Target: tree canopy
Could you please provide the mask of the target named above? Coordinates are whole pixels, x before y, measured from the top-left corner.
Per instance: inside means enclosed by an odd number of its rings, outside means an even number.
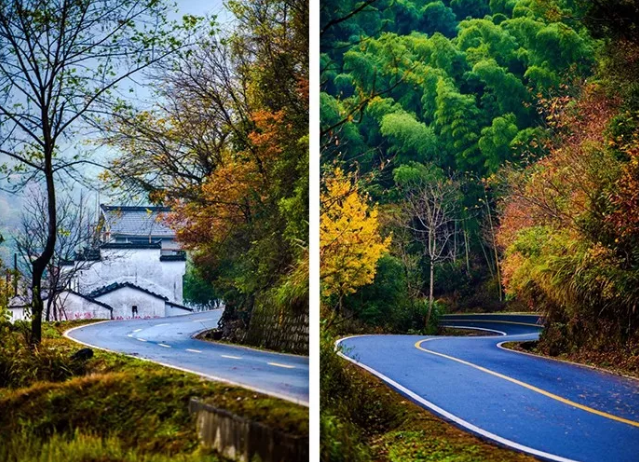
[[[246,326],[256,305],[275,304],[282,313],[305,313],[308,307],[308,5],[303,0],[230,1],[228,7],[237,19],[231,32],[222,32],[214,25],[204,25],[199,31],[196,46],[156,69],[158,103],[148,110],[123,112],[105,127],[107,143],[120,149],[121,155],[113,160],[102,178],[106,184],[121,191],[146,196],[152,201],[170,206],[173,211],[166,217],[176,231],[178,239],[190,253],[199,277],[211,284],[226,306],[223,323]]]
[[[572,95],[575,86],[592,74],[596,64],[595,54],[600,46],[582,20],[574,19],[587,13],[585,6],[566,1],[527,0],[509,1],[455,0],[347,2],[326,1],[322,3],[321,100],[322,165],[339,164],[344,171],[358,174],[361,189],[379,204],[380,233],[401,236],[388,250],[403,263],[407,276],[405,291],[413,300],[431,292],[428,282],[435,279],[435,293],[444,296],[449,289],[437,273],[455,272],[462,288],[448,298],[466,297],[472,307],[472,287],[491,294],[496,304],[502,298],[499,248],[496,242],[497,218],[496,190],[490,180],[507,166],[522,167],[544,155],[551,126],[547,118],[553,98]],[[446,244],[435,253],[452,257],[431,276],[432,267],[440,260],[427,248],[439,239],[420,241],[418,234],[406,237],[394,215],[409,206],[411,191],[408,178],[425,168],[441,172],[444,178],[453,178],[459,193],[447,224],[439,227]],[[422,194],[441,181],[428,174],[428,180],[422,182]],[[410,281],[421,281],[420,291]]]

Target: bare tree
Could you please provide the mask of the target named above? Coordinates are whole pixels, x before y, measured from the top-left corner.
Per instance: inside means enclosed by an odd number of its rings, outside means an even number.
[[[90,212],[86,199],[81,196],[76,202],[69,193],[58,200],[56,213],[58,226],[54,253],[47,266],[43,275],[42,294],[46,296],[46,309],[44,313],[46,321],[60,319],[61,309],[58,299],[60,293],[70,288],[72,282],[79,272],[88,269],[93,262],[91,259],[84,258],[76,261],[76,257],[96,248],[99,238],[99,232],[94,215]],[[46,195],[42,190],[33,188],[29,193],[24,203],[20,230],[15,237],[16,245],[27,277],[32,278],[33,262],[42,252],[48,237],[47,209],[48,203]]]
[[[414,240],[412,231],[406,227],[406,217],[401,213],[399,220],[393,220],[397,223],[396,229],[393,233],[393,253],[398,256],[402,263],[406,280],[406,288],[410,299],[418,299],[422,298],[423,284],[423,280],[420,266],[421,256],[412,251]]]
[[[484,191],[484,197],[483,201],[486,209],[486,216],[484,221],[481,225],[479,240],[491,275],[497,279],[497,286],[499,293],[499,298],[500,302],[503,301],[503,294],[501,274],[499,255],[498,246],[496,240],[496,230],[493,219],[493,214],[486,191]],[[489,257],[484,248],[484,245],[493,252]]]
[[[91,162],[89,158],[81,159],[78,154],[65,155],[65,147],[90,127],[102,125],[111,111],[127,105],[126,101],[119,93],[119,85],[124,84],[136,73],[159,61],[180,47],[179,40],[167,32],[167,5],[161,0],[7,0],[0,3],[0,153],[9,159],[0,169],[9,178],[22,177],[21,189],[25,181],[38,180],[45,184],[47,203],[46,211],[47,223],[46,241],[39,254],[31,262],[32,345],[40,344],[43,303],[41,282],[47,266],[54,254],[58,232],[56,185],[63,173],[68,177],[78,165]],[[193,27],[194,21],[190,17],[187,27]]]
[[[255,149],[247,135],[252,129],[248,76],[242,74],[228,38],[222,35],[206,33],[198,37],[198,44],[185,56],[177,56],[154,67],[154,79],[160,83],[155,91],[159,99],[151,111],[122,111],[104,129],[103,143],[121,148],[121,155],[111,162],[107,177],[110,184],[125,193],[148,195],[156,199],[165,199],[165,193],[172,198],[198,200],[201,183],[222,163],[223,153],[233,149]]]
[[[457,224],[459,212],[459,189],[457,183],[452,179],[445,176],[439,171],[422,166],[409,168],[413,170],[409,180],[404,182],[401,186],[406,198],[401,206],[401,213],[403,225],[422,243],[424,255],[427,259],[429,264],[429,302],[425,326],[429,325],[434,303],[434,279],[435,267],[443,262],[454,259],[454,238],[458,230]]]

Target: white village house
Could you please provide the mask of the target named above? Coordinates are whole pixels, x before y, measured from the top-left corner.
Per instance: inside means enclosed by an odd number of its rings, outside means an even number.
[[[60,270],[70,275],[67,289],[57,295],[55,302],[60,319],[121,319],[162,317],[190,313],[191,309],[183,306],[183,280],[186,270],[186,256],[175,239],[175,232],[163,223],[161,214],[169,210],[161,207],[108,206],[100,205],[100,242],[97,248],[85,250],[77,255],[74,261],[64,261]],[[22,310],[15,306],[13,316],[14,320],[24,316]]]

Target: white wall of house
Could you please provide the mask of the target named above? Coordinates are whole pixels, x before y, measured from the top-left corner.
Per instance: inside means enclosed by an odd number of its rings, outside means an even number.
[[[161,249],[100,249],[101,261],[92,262],[78,271],[77,280],[72,283],[72,288],[77,291],[86,294],[112,283],[118,283],[129,282],[166,297],[170,300],[180,304],[183,302],[183,277],[186,271],[186,261],[160,261]]]
[[[9,307],[10,321],[12,324],[16,321],[23,320],[27,319],[27,314],[25,311],[24,307]]]
[[[68,291],[64,291],[58,295],[56,302],[60,308],[58,310],[59,316],[63,319],[67,320],[82,319],[111,319],[111,310],[79,295]]]
[[[140,290],[128,287],[123,287],[111,292],[95,297],[95,299],[108,305],[113,308],[113,319],[130,319],[134,317],[144,318],[165,317],[165,301]],[[137,307],[137,314],[135,317],[132,309],[133,305]]]
[[[189,314],[192,312],[186,309],[171,305],[170,303],[166,303],[165,317],[166,316],[177,316],[182,315]]]
[[[170,294],[160,293],[165,296],[170,300],[181,305],[183,302],[183,280],[186,270],[186,261],[161,261],[162,272],[166,286],[164,286],[172,292]]]

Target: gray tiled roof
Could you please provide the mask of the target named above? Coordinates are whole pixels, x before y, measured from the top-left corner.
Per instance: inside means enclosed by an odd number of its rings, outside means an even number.
[[[175,236],[175,232],[166,225],[160,218],[160,213],[165,213],[171,210],[165,207],[151,207],[111,206],[101,205],[102,213],[106,221],[106,231],[109,231],[113,237],[117,236],[136,237],[161,237],[170,238]]]
[[[91,302],[101,306],[108,309],[112,312],[113,308],[107,304],[100,301],[94,299],[89,296],[70,289],[65,289],[66,292],[68,292],[85,299]]]
[[[186,252],[179,252],[179,253],[171,255],[161,255],[160,257],[160,261],[166,262],[177,261],[186,261]]]
[[[146,243],[107,243],[100,245],[100,248],[105,249],[161,249],[161,241]]]
[[[193,308],[190,308],[180,304],[173,302],[169,301],[165,304],[182,309],[187,310],[193,312]]]
[[[144,288],[129,282],[120,282],[114,283],[104,286],[97,289],[88,294],[87,297],[92,298],[96,298],[108,293],[121,289],[126,287],[138,290],[165,301],[168,301],[168,298],[166,297],[150,291]]]

